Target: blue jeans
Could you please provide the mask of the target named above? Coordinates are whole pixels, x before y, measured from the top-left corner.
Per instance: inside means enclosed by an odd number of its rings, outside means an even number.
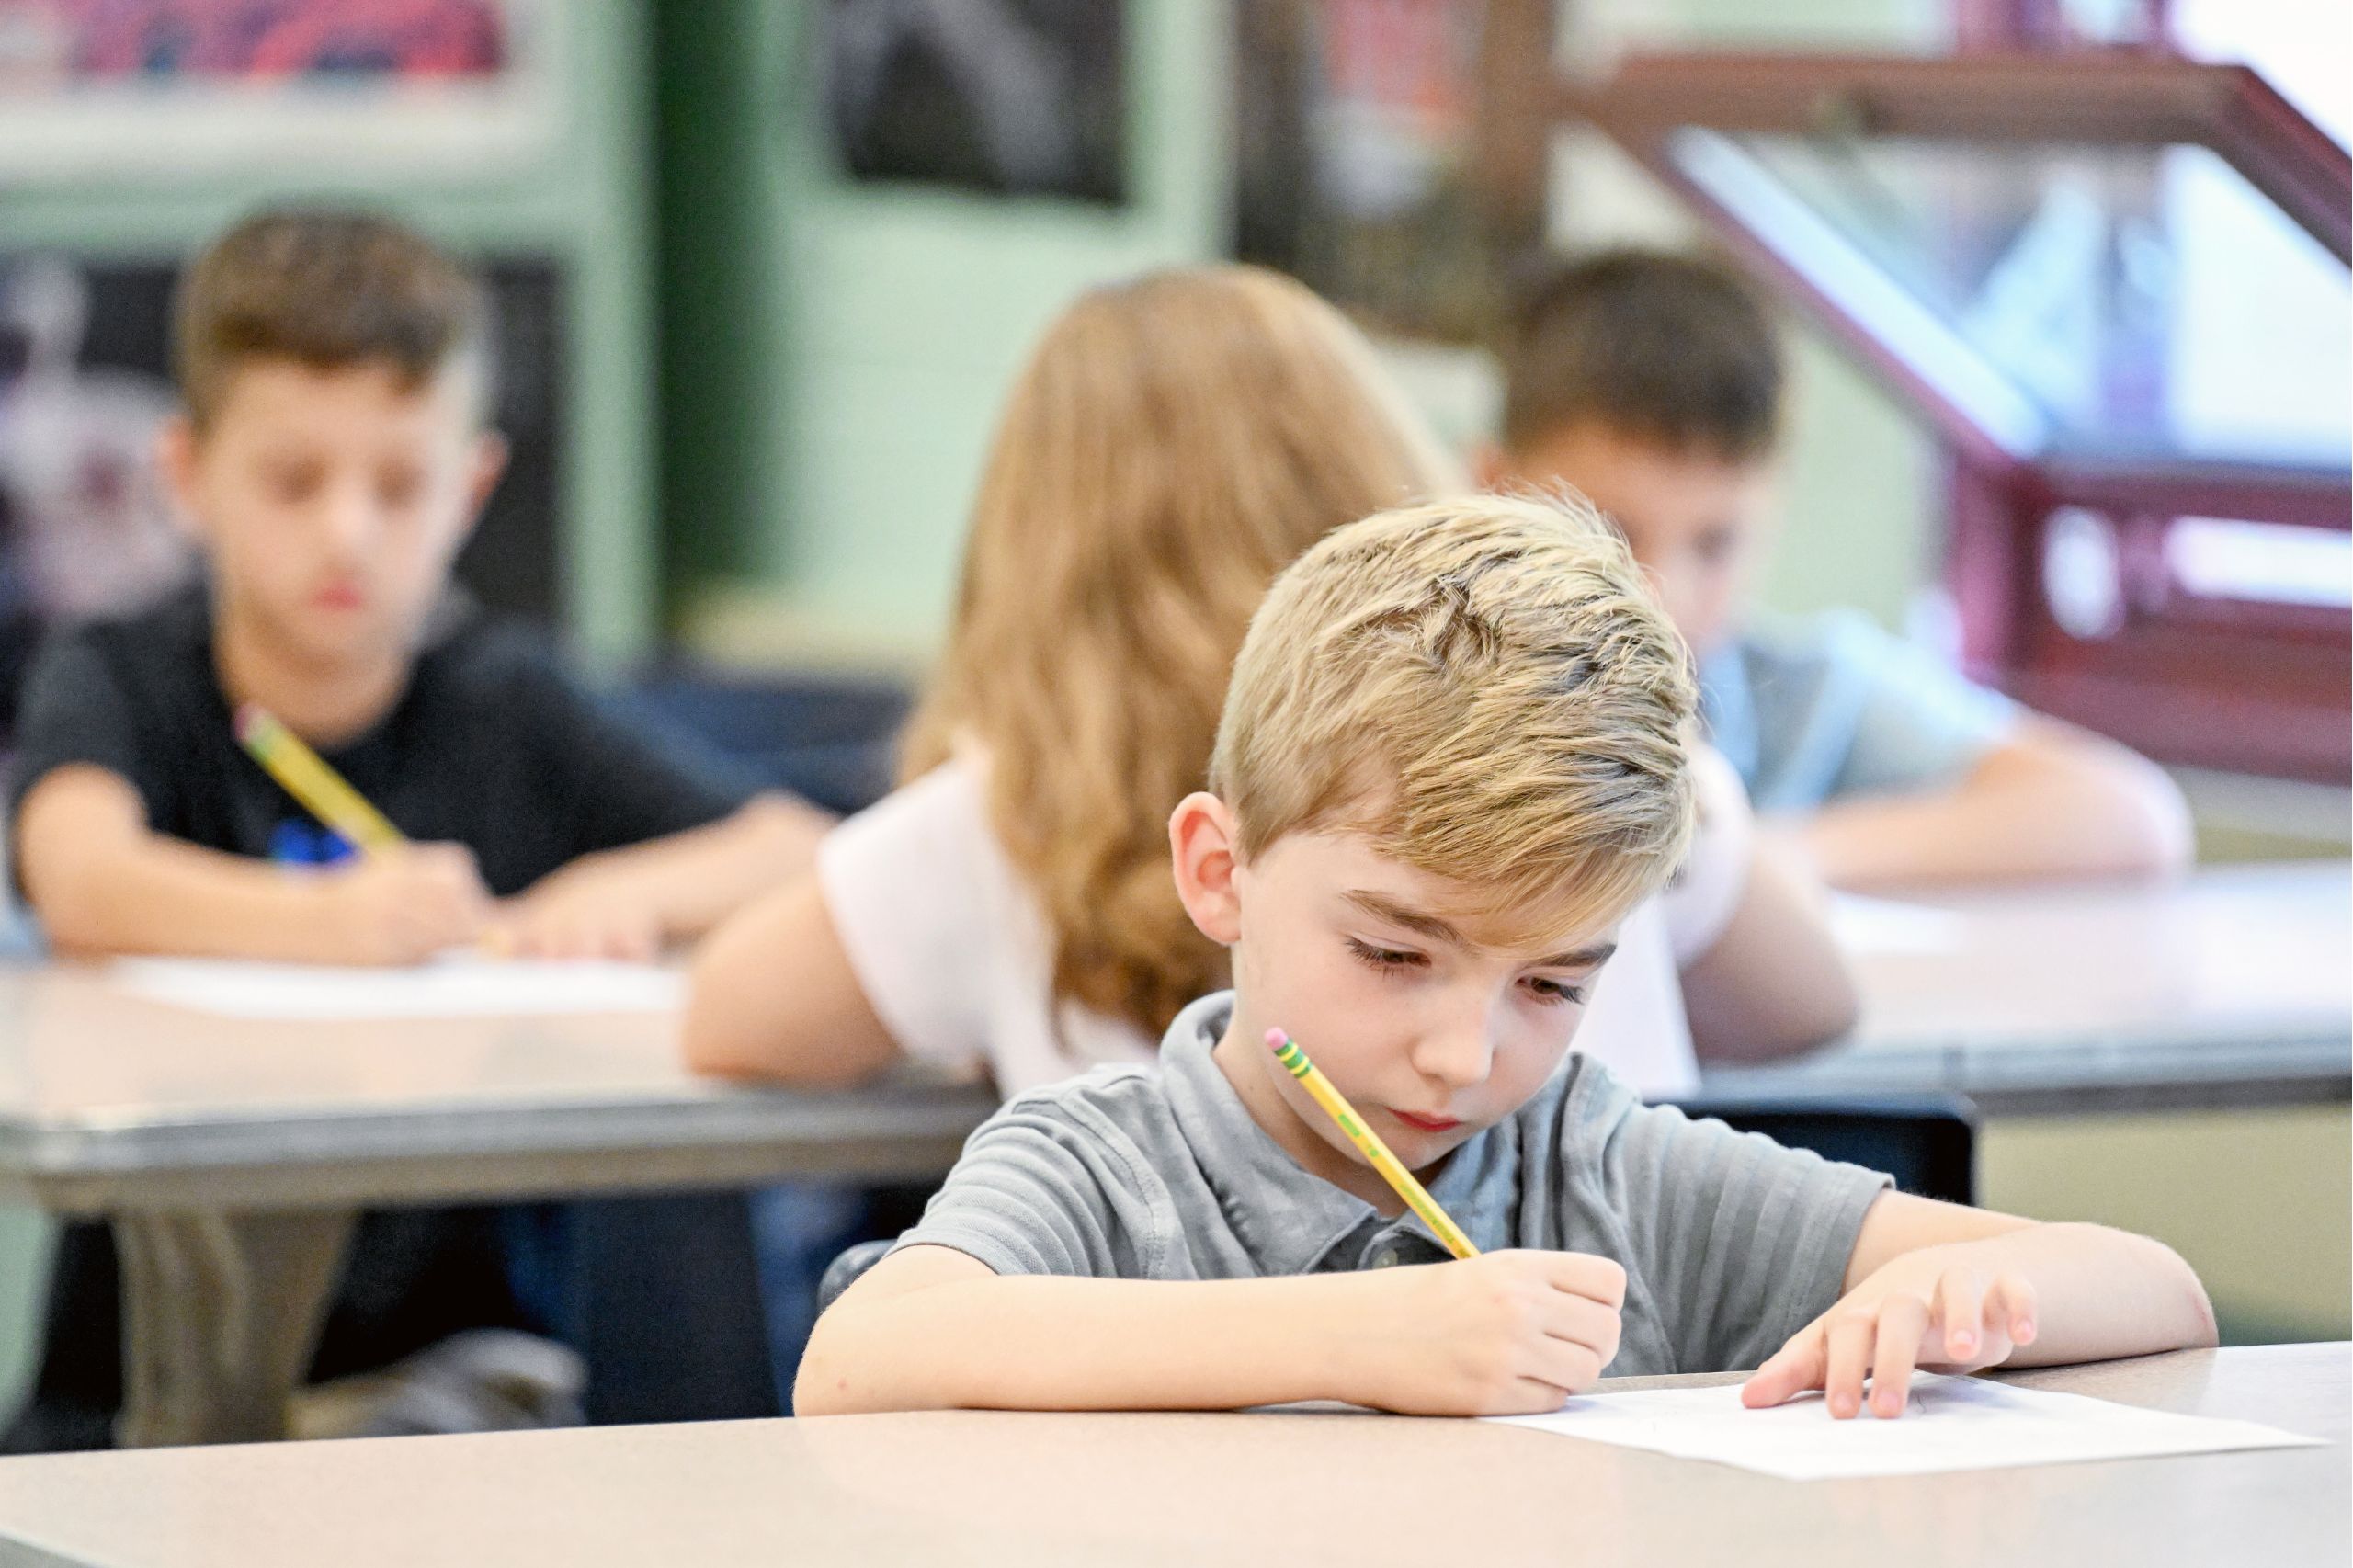
[[[798,1363],[816,1320],[816,1290],[827,1266],[846,1247],[867,1237],[872,1208],[867,1189],[858,1186],[811,1180],[780,1185],[751,1195],[751,1216],[770,1352],[780,1407],[790,1412],[791,1389]]]

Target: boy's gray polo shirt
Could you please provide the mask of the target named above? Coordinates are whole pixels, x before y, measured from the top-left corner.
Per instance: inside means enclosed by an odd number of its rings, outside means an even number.
[[[1863,1215],[1888,1178],[1662,1108],[1646,1107],[1596,1063],[1574,1054],[1531,1102],[1462,1144],[1428,1185],[1433,1197],[1483,1251],[1517,1247],[1596,1253],[1620,1261],[1630,1276],[1615,1376],[1752,1369],[1836,1299]],[[1254,1120],[1210,1054],[1231,1017],[1231,993],[1220,993],[1185,1008],[1163,1040],[1160,1071],[1116,1066],[1015,1098],[976,1131],[921,1221],[897,1244],[951,1246],[998,1272],[1196,1281],[1279,1276],[1442,1261],[1448,1255],[1411,1214],[1393,1220],[1301,1168]]]

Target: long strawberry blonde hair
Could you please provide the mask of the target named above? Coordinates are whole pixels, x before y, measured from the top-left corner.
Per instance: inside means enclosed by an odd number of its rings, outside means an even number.
[[[1219,266],[1166,271],[1087,292],[1051,325],[1010,391],[976,500],[949,643],[906,731],[902,778],[920,777],[968,744],[987,759],[989,819],[1006,855],[1040,900],[1051,940],[1053,994],[1157,1035],[1187,1001],[1226,983],[1226,954],[1194,930],[1172,886],[1165,824],[1180,798],[1203,785],[1228,676],[1254,611],[1276,573],[1330,529],[1389,506],[1461,490],[1457,466],[1392,390],[1364,339],[1330,306],[1290,279],[1255,267]]]

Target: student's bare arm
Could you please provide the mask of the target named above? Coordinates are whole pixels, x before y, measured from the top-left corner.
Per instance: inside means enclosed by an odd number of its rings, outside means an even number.
[[[695,957],[682,1040],[686,1060],[696,1071],[820,1085],[850,1084],[881,1072],[901,1059],[900,1048],[874,1010],[853,971],[814,874],[806,874],[738,912],[708,937]]]
[[[797,1415],[931,1408],[1217,1409],[1332,1398],[1424,1414],[1507,1414],[1557,1409],[1565,1394],[1590,1386],[1617,1349],[1625,1274],[1609,1260],[1571,1253],[1497,1252],[1466,1261],[1355,1273],[1211,1282],[1171,1282],[1039,1277],[999,1278],[974,1259],[947,1247],[915,1246],[884,1258],[821,1318],[800,1367],[794,1400]]]
[[[2212,1346],[2218,1336],[2210,1303],[2195,1274],[2174,1251],[2149,1238],[2095,1225],[2043,1223],[1898,1193],[1885,1193],[1873,1202],[1848,1263],[1842,1299],[1768,1360],[1748,1383],[1744,1396],[1754,1406],[1779,1403],[1805,1389],[1823,1388],[1834,1416],[1857,1415],[1868,1374],[1875,1413],[1899,1414],[1914,1367],[1966,1372],[1986,1367],[2065,1364]]]
[[[26,894],[55,949],[70,955],[165,953],[333,963],[402,963],[475,939],[489,904],[469,855],[453,845],[414,846],[335,871],[298,872],[186,844],[150,831],[139,794],[125,778],[97,767],[73,764],[46,775],[27,795],[17,821],[15,846]]]
[[[1825,921],[1821,892],[1778,850],[1760,838],[1755,846],[1744,890],[1733,917],[1713,946],[1681,971],[1680,983],[1696,1051],[1703,1062],[1768,1061],[1806,1050],[1847,1034],[1855,1025],[1859,1005],[1853,978]]]
[[[1859,799],[1830,805],[1795,827],[1796,834],[1824,881],[1848,888],[2173,873],[2188,864],[2192,848],[2188,813],[2179,791],[2160,768],[2115,743],[2047,718],[2029,717],[1957,787],[1929,793]]]
[[[667,942],[699,937],[753,899],[806,871],[813,862],[815,845],[833,823],[828,813],[781,793],[759,796],[720,822],[636,846],[582,858],[548,876],[508,903],[499,919],[501,943],[523,956],[645,958]]]

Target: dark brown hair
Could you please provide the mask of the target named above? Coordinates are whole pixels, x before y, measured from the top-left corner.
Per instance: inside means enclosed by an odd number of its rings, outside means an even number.
[[[219,412],[235,372],[254,358],[282,358],[325,369],[379,361],[391,367],[410,389],[423,384],[457,359],[487,360],[487,308],[482,286],[468,269],[414,232],[380,216],[339,210],[287,209],[260,212],[239,222],[207,247],[182,278],[176,303],[176,373],[192,420],[200,430]]]
[[[1730,267],[1706,256],[1629,248],[1548,267],[1520,292],[1503,354],[1506,369],[1505,437],[1520,449],[1570,423],[1587,419],[1671,449],[1742,461],[1769,452],[1778,437],[1785,370],[1774,323],[1753,287]]]

